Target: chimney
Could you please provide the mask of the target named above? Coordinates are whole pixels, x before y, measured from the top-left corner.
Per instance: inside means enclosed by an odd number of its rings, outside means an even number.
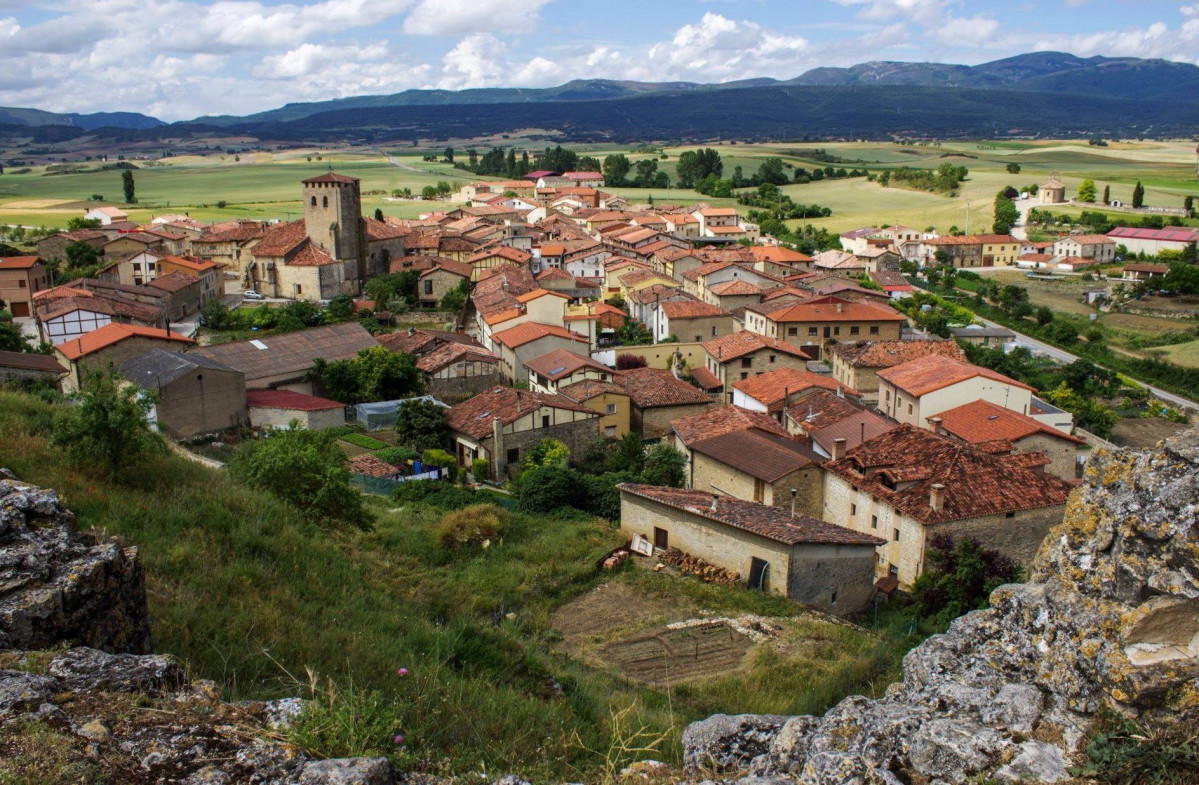
[[[839,460],[845,456],[846,446],[847,439],[840,437],[833,440],[832,460]]]
[[[938,417],[928,417],[929,429],[934,433],[940,435],[942,432],[941,423],[942,425],[942,418]]]
[[[864,419],[860,423],[860,442],[866,441],[865,427],[866,423]]]
[[[839,303],[836,303],[836,311],[839,313],[843,312],[843,305],[841,302],[837,302]]]
[[[944,508],[945,492],[945,485],[940,483],[935,483],[931,485],[930,498],[930,506],[933,511],[940,511]]]

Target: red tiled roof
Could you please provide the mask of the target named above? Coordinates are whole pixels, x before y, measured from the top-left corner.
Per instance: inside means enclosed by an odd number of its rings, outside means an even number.
[[[669,319],[680,319],[705,318],[723,316],[729,316],[728,312],[715,305],[700,301],[669,301],[661,304],[660,308],[665,316]]]
[[[765,261],[788,264],[811,262],[813,257],[782,246],[751,246],[749,250],[756,261]]]
[[[350,473],[362,476],[382,479],[393,477],[400,472],[397,468],[372,454],[368,453],[351,458],[347,467]]]
[[[19,269],[29,269],[40,262],[40,258],[36,256],[17,256],[0,258],[0,269],[6,270]]]
[[[532,257],[530,253],[508,246],[501,245],[485,250],[480,251],[470,257],[467,261],[473,263],[479,261],[485,260],[494,256],[498,256],[509,261],[521,264],[528,262]]]
[[[849,366],[865,368],[890,368],[925,356],[936,355],[958,360],[965,360],[965,354],[955,340],[910,341],[895,340],[893,341],[861,341],[853,343],[836,343],[830,349],[831,353],[839,357]]]
[[[173,331],[114,322],[88,333],[82,337],[59,344],[55,348],[70,360],[74,361],[133,337],[139,337],[192,344],[193,340]]]
[[[736,279],[717,284],[709,287],[709,291],[719,296],[732,296],[761,295],[763,291],[761,287],[744,280]]]
[[[787,396],[815,387],[831,390],[844,390],[847,394],[856,395],[856,391],[846,387],[830,377],[792,368],[781,368],[734,382],[733,387],[747,396],[767,406],[770,411],[776,410],[782,406]]]
[[[557,349],[524,362],[526,368],[552,381],[566,377],[583,368],[590,368],[605,373],[614,373],[611,369],[592,359],[564,349]]]
[[[938,355],[929,355],[878,372],[877,377],[916,397],[977,377],[981,377],[1035,392],[1034,388],[990,369],[972,365],[964,361]]]
[[[147,286],[168,292],[173,293],[180,291],[190,286],[200,286],[200,279],[195,277],[190,276],[178,271],[173,271],[167,274],[158,276],[147,283]]]
[[[492,436],[494,419],[499,418],[504,425],[511,424],[521,417],[543,407],[548,407],[583,413],[597,417],[598,413],[561,395],[534,392],[506,387],[497,386],[449,409],[446,414],[450,428],[480,441]]]
[[[1126,227],[1117,227],[1106,235],[1110,238],[1127,238],[1169,242],[1192,243],[1199,242],[1199,229],[1182,227],[1173,227],[1161,229],[1157,229]]]
[[[1064,505],[1072,487],[1057,477],[1028,469],[1002,457],[990,455],[963,442],[905,424],[849,450],[842,459],[824,463],[827,471],[857,486],[906,515],[927,524],[932,524],[1011,512]],[[942,510],[933,510],[930,505],[931,487],[935,482],[945,486]]]
[[[712,408],[704,412],[671,421],[671,426],[683,443],[689,445],[699,440],[712,437],[739,430],[754,428],[785,437],[789,436],[787,430],[775,420],[763,413],[750,411],[730,405],[725,405]]]
[[[287,260],[286,265],[294,267],[311,267],[322,266],[337,263],[334,259],[309,239],[305,238],[300,245],[297,251]]]
[[[351,176],[341,175],[330,172],[329,173],[306,179],[301,182],[305,184],[316,183],[342,183],[347,184],[359,182],[359,179]]]
[[[345,408],[345,404],[335,401],[288,390],[262,389],[264,390],[246,390],[247,406],[251,408],[264,408],[283,409],[301,411],[316,411],[340,408]]]
[[[43,371],[61,374],[68,371],[52,357],[36,353],[0,351],[0,368],[7,368]]]
[[[835,297],[823,297],[818,299],[795,303],[769,314],[773,321],[782,323],[833,322],[841,321],[864,322],[905,322],[905,317],[888,306],[849,301]]]
[[[286,255],[307,239],[305,221],[301,220],[280,224],[267,228],[263,233],[262,238],[252,250],[255,257],[282,257]]]
[[[700,366],[690,369],[692,376],[697,384],[703,389],[707,391],[712,391],[720,389],[722,385],[721,381],[711,372],[706,367]]]
[[[795,346],[777,340],[773,338],[748,331],[744,330],[702,343],[705,351],[722,364],[739,358],[747,354],[765,349],[807,359],[808,355]]]
[[[425,354],[418,359],[416,364],[419,369],[427,373],[435,373],[450,364],[464,360],[498,365],[499,359],[482,347],[450,342],[442,345]]]
[[[420,278],[440,270],[465,278],[471,277],[473,270],[472,266],[466,263],[443,258],[439,258],[436,262],[434,266],[420,273]]]
[[[950,434],[973,444],[1002,440],[1014,442],[1039,433],[1079,444],[1085,443],[1082,439],[1062,432],[1020,412],[1014,411],[984,400],[978,400],[942,412],[937,415],[941,420],[943,429]]]
[[[710,404],[712,400],[708,394],[694,386],[677,378],[668,370],[646,368],[642,367],[623,371],[616,381],[622,385],[635,405],[641,409],[670,406]]]
[[[589,345],[589,340],[562,327],[534,322],[527,322],[493,334],[491,340],[510,348],[515,348],[544,337],[551,336],[568,339]]]
[[[771,484],[805,467],[821,463],[823,459],[807,447],[789,438],[773,435],[753,429],[735,431],[701,440],[688,445],[691,450],[702,454],[732,468]]]
[[[661,504],[787,545],[795,545],[804,543],[873,546],[885,544],[883,540],[806,516],[792,516],[788,509],[750,502],[691,489],[683,489],[627,483],[622,483],[616,487],[625,493]]]

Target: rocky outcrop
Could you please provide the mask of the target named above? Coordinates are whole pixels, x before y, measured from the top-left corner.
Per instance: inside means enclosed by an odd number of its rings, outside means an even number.
[[[751,783],[765,779],[816,784],[873,783],[1059,782],[1070,779],[1069,767],[1081,760],[1083,743],[1097,712],[1104,709],[1145,722],[1199,724],[1199,437],[1192,431],[1145,453],[1097,451],[1089,463],[1083,486],[1072,495],[1062,524],[1050,532],[1037,557],[1028,583],[999,587],[991,597],[991,608],[958,618],[946,633],[929,639],[905,656],[903,681],[891,686],[882,699],[847,698],[822,717],[713,717],[689,726],[684,735],[684,761],[696,771]]]
[[[152,650],[143,574],[136,548],[124,548],[114,542],[101,542],[93,535],[76,530],[74,516],[62,506],[55,492],[19,482],[7,470],[0,470],[0,649],[40,649],[64,644],[86,646],[117,652],[144,653]]]

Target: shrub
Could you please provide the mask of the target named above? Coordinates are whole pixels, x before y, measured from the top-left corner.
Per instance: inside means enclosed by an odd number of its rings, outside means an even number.
[[[566,468],[556,467],[540,467],[530,469],[521,476],[521,488],[517,507],[520,511],[539,513],[552,513],[578,504],[584,495],[579,474]]]
[[[615,366],[617,370],[625,370],[643,367],[647,367],[648,363],[646,358],[638,355],[624,353],[616,356],[615,361]]]
[[[501,533],[509,518],[508,512],[493,504],[475,504],[446,513],[433,529],[433,534],[442,547],[455,548],[482,543],[495,538]]]
[[[415,450],[406,446],[399,446],[397,447],[382,449],[375,453],[376,457],[392,465],[397,465],[405,463],[418,457],[419,453]]]
[[[127,469],[142,459],[155,447],[161,444],[145,419],[151,404],[134,385],[123,384],[119,376],[110,371],[87,373],[77,397],[80,406],[67,408],[54,429],[53,443],[67,452],[77,466],[87,469],[97,469],[111,479],[122,477]]]
[[[453,482],[457,474],[458,465],[454,457],[444,450],[438,449],[429,449],[424,451],[421,459],[423,464],[441,467],[446,470],[445,473],[448,477],[449,481]]]
[[[646,456],[644,469],[642,473],[642,481],[647,484],[674,487],[682,487],[685,480],[685,470],[686,460],[682,453],[675,449],[669,444],[662,442],[653,447]]]
[[[477,503],[478,497],[476,492],[439,481],[410,481],[401,484],[392,491],[391,499],[399,503],[419,503],[443,510],[452,510],[462,508]]]
[[[490,462],[486,459],[479,458],[472,461],[471,468],[471,472],[476,481],[483,481],[489,479]]]
[[[397,415],[396,431],[400,441],[418,450],[436,449],[442,446],[448,429],[444,408],[427,400],[408,401],[400,406]]]

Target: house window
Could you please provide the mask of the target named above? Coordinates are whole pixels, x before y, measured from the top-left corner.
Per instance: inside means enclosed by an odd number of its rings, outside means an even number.
[[[856,516],[856,503],[851,503],[851,516]]]
[[[317,204],[317,200],[315,196],[313,196],[312,195],[310,205],[315,208]]]
[[[747,379],[749,374],[745,372],[740,373],[740,379],[743,380]]]
[[[771,364],[775,363],[776,359],[776,355],[769,355],[768,362]]]
[[[872,515],[872,519],[871,521],[872,525],[872,529],[878,529],[878,515]]]
[[[742,358],[741,363],[742,368],[752,368],[752,360],[751,356],[746,358]]]
[[[909,403],[907,406],[907,412],[910,416],[913,412],[913,408],[912,404]]]
[[[838,591],[833,591],[831,596],[831,600],[830,605],[835,606],[837,602],[838,595]]]
[[[519,459],[519,448],[512,448],[507,450],[507,464],[516,464]]]
[[[788,336],[797,336],[798,332],[798,327],[788,327]]]
[[[716,337],[717,335],[717,326],[713,325],[711,329],[711,333],[712,337]]]
[[[808,327],[808,336],[818,336],[818,327]]]
[[[433,284],[432,280],[424,280],[424,293],[427,295],[433,295]]]
[[[615,403],[608,403],[606,406],[606,414],[615,414],[617,410],[617,407]]]
[[[296,294],[301,294],[302,292],[302,285],[296,283],[295,288]]]
[[[18,288],[26,288],[27,283],[25,279],[20,279],[18,282]]]
[[[326,196],[322,197],[322,207],[327,208],[328,206],[328,198],[329,197]]]
[[[542,428],[546,428],[550,427],[550,415],[543,415],[541,419],[542,424]]]
[[[1015,512],[1007,512],[1005,516],[1006,518],[1011,519],[1015,517]]]
[[[702,341],[702,335],[695,335],[694,340],[697,343]]]
[[[859,335],[860,331],[860,326],[851,326],[850,331],[850,335]]]
[[[839,324],[838,326],[834,326],[834,335],[835,335],[839,336],[841,332]]]
[[[133,263],[132,267],[135,272],[140,272],[142,268],[141,263],[135,263],[137,262]]]
[[[893,538],[897,543],[900,539],[900,529],[896,527],[893,531]]]
[[[870,327],[870,334],[873,335],[878,335],[879,333],[879,327],[876,325]]]
[[[604,433],[606,438],[614,438],[616,435],[616,425],[608,425],[610,426],[605,426]]]

